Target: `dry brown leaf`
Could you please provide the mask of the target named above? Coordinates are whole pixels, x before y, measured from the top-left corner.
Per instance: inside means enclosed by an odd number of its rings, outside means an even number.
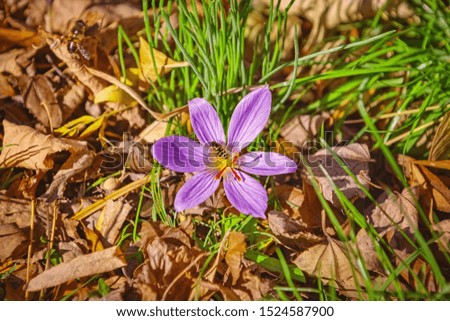
[[[347,290],[352,283],[354,286],[354,272],[356,276],[358,274],[347,255],[347,250],[341,242],[328,237],[328,242],[316,245],[301,253],[293,262],[303,271],[312,276],[318,277],[326,284],[333,281],[336,281],[338,285],[344,286]]]
[[[53,0],[48,11],[52,13],[47,17],[49,20],[50,30],[59,34],[63,34],[67,31],[69,23],[74,20],[78,19],[86,8],[94,2],[91,0],[66,1],[64,0]]]
[[[31,200],[16,199],[5,196],[0,194],[0,225],[13,224],[17,226],[20,229],[28,228],[30,226],[31,216]],[[39,220],[42,216],[44,223],[52,212],[51,208],[47,203],[36,200],[36,213],[35,217]]]
[[[441,160],[450,160],[450,111],[448,111],[443,118],[434,135],[429,155],[428,160],[432,161]]]
[[[37,291],[62,284],[74,279],[111,271],[115,269],[123,267],[127,264],[119,248],[117,247],[112,247],[101,251],[76,257],[67,263],[65,262],[55,266],[31,279],[27,286],[27,291]]]
[[[30,223],[31,205],[29,200],[15,199],[0,195],[0,224],[4,225],[9,224],[16,224],[20,228],[29,227]]]
[[[302,219],[302,214],[300,208],[303,203],[305,198],[302,190],[287,184],[283,184],[273,189],[277,197],[284,212],[289,215],[292,219],[296,220],[301,226],[306,226]]]
[[[199,284],[201,288],[209,292],[211,296],[211,293],[220,292],[222,295],[225,301],[239,301],[240,299],[239,295],[232,289],[226,286],[221,285],[216,283],[209,282],[205,280],[201,280],[200,284]],[[205,300],[203,296],[202,299],[204,299]]]
[[[93,153],[89,150],[85,142],[62,138],[58,139],[50,135],[45,135],[27,126],[17,125],[5,120],[3,121],[4,133],[3,148],[0,155],[0,167],[21,167],[45,172],[52,169],[54,164],[53,158],[54,154],[64,151],[70,152],[70,156],[58,171],[46,192],[42,197],[50,202],[61,196],[65,188],[67,181],[76,174],[88,168],[92,163],[94,157]]]
[[[105,207],[102,211],[100,216],[96,224],[96,228],[102,235],[109,245],[114,244],[116,239],[120,232],[121,228],[129,213],[133,208],[132,206],[127,203],[122,199],[112,200],[107,201]]]
[[[269,292],[273,290],[273,285],[270,279],[264,278],[252,271],[250,267],[243,270],[241,274],[241,279],[239,283],[233,288],[235,293],[237,293],[242,300],[249,301],[262,300]]]
[[[313,155],[308,157],[308,162],[311,167],[313,173],[320,185],[322,190],[323,196],[337,208],[341,208],[342,206],[337,196],[333,190],[333,186],[321,169],[320,165],[325,169],[338,189],[349,199],[354,199],[360,197],[365,199],[365,194],[359,185],[345,171],[339,164],[333,156],[328,150],[324,149],[319,151]],[[368,179],[370,155],[367,145],[355,143],[346,146],[338,147],[333,147],[332,151],[337,154],[348,168],[355,176],[359,183],[367,189],[369,186]]]
[[[435,209],[446,212],[450,212],[450,190],[445,182],[445,177],[436,175],[426,167],[436,165],[433,163],[441,163],[444,161],[419,161],[405,155],[399,155],[398,158],[399,163],[404,167],[405,176],[409,179],[411,185],[420,187],[418,194],[420,196],[421,204],[426,208],[430,207],[432,204]]]
[[[33,48],[39,47],[43,44],[44,40],[35,32],[26,30],[20,30],[12,29],[0,28],[0,52],[5,51],[14,46],[19,46],[27,48],[35,47]]]
[[[434,224],[431,226],[434,231],[439,234],[440,234],[440,236],[436,241],[441,249],[446,251],[450,253],[450,219],[446,219]]]
[[[228,238],[228,248],[225,257],[226,262],[231,272],[232,278],[232,285],[235,285],[240,276],[242,268],[242,260],[246,251],[246,239],[245,234],[240,232],[232,231]]]
[[[36,50],[13,49],[1,54],[0,55],[0,72],[8,73],[14,76],[18,77],[22,76],[25,70],[29,65],[33,56],[36,54]]]
[[[53,178],[52,182],[45,193],[40,197],[48,202],[52,202],[63,195],[63,193],[66,187],[66,183],[71,178],[77,174],[87,169],[92,163],[94,156],[92,152],[87,150],[86,145],[82,144],[78,150],[73,149],[71,156],[62,166]]]
[[[149,143],[152,143],[164,137],[166,133],[168,123],[164,121],[157,121],[157,120],[148,125],[144,130],[143,129],[139,135],[139,139],[145,141]]]
[[[322,207],[312,186],[304,183],[303,186],[303,192],[301,189],[288,185],[281,185],[276,187],[275,192],[284,212],[304,228],[313,228],[321,226],[321,214]]]
[[[224,301],[254,301],[263,299],[269,292],[273,290],[273,284],[269,279],[260,277],[250,268],[244,268],[240,278],[235,286],[226,285],[209,282],[203,279],[200,284],[201,289],[205,290],[207,294],[200,298],[203,300],[209,300],[210,296],[218,291],[223,296]]]
[[[282,244],[291,248],[296,249],[306,248],[312,245],[321,242],[324,238],[315,234],[310,230],[306,227],[299,224],[299,222],[293,219],[287,215],[281,212],[275,211],[270,211],[268,214],[268,218],[269,226],[272,232],[276,237]]]
[[[28,0],[27,17],[27,21],[26,19],[27,26],[34,28],[44,25],[44,17],[48,9],[47,4],[49,3],[45,0],[30,0],[29,2]]]
[[[374,246],[373,241],[369,235],[366,230],[362,229],[357,233],[356,240],[356,245],[358,248],[362,258],[364,262],[365,267],[370,271],[375,271],[381,274],[383,271],[379,260]]]
[[[328,31],[333,29],[342,24],[354,22],[373,17],[376,15],[378,10],[383,9],[390,15],[394,17],[409,18],[413,16],[414,12],[405,1],[399,0],[390,1],[386,0],[314,0],[306,0],[302,1],[293,1],[288,14],[304,17],[312,23],[312,28],[305,46],[305,50],[309,50],[324,39]],[[291,0],[282,0],[280,3],[280,10],[284,10],[291,4]],[[252,5],[264,4],[268,6],[271,0],[259,0]]]
[[[450,214],[450,190],[448,186],[441,180],[441,178],[433,173],[424,166],[419,166],[420,170],[423,174],[429,184],[428,186],[429,190],[431,188],[431,196],[434,200],[433,204],[437,210],[446,212]]]
[[[62,102],[63,118],[63,122],[70,118],[74,111],[81,105],[85,98],[86,94],[85,90],[83,85],[79,84],[72,84],[69,88],[65,87],[57,93],[58,97]]]
[[[45,135],[27,126],[17,125],[12,123],[7,120],[3,120],[4,133],[3,148],[0,155],[0,167],[20,167],[35,170],[40,170],[47,171],[53,168],[53,161],[51,157],[54,154],[63,151],[68,151],[74,154],[83,153],[89,153],[87,147],[86,143],[73,140],[55,138],[49,135]]]
[[[159,223],[154,223],[144,222],[140,232],[141,238],[139,245],[145,249],[144,256],[147,262],[139,267],[134,273],[134,285],[144,300],[185,300],[190,297],[204,258],[206,253],[195,247],[191,246],[191,237],[179,228],[172,228]]]
[[[57,245],[57,249],[61,254],[63,261],[64,262],[68,262],[76,258],[77,257],[82,256],[84,255],[83,250],[83,248],[88,249],[89,247],[86,240],[82,239],[77,239],[77,241],[63,242],[58,242]],[[79,245],[82,244],[81,246]]]
[[[368,216],[369,223],[371,223],[375,229],[379,232],[380,236],[384,236],[388,232],[393,231],[399,228],[405,231],[412,238],[414,230],[418,228],[418,213],[414,201],[415,193],[415,189],[410,190],[406,188],[400,193],[389,194],[383,193],[377,200],[377,202],[380,206],[375,207]]]
[[[413,242],[415,239],[414,232],[418,227],[418,212],[413,198],[417,197],[416,193],[416,189],[409,189],[405,188],[402,192],[389,195],[384,192],[376,201],[381,205],[374,208],[373,206],[368,208],[365,213],[368,218],[368,222],[376,229],[381,237],[385,237],[391,246],[395,251],[398,257],[405,259],[413,250],[411,245],[400,232],[401,229]]]
[[[0,74],[0,99],[2,99],[6,97],[11,97],[16,94],[14,89],[9,82],[8,77],[4,76],[6,75]]]
[[[329,114],[323,113],[319,115],[300,115],[295,117],[287,122],[283,127],[280,132],[280,133],[286,141],[288,141],[301,148],[305,147],[305,143],[306,144],[317,135],[323,123],[330,118]]]
[[[25,234],[16,226],[12,224],[0,224],[0,261],[2,262],[8,258],[13,257],[13,253],[19,251],[20,252],[24,252],[26,246],[23,246],[23,244],[26,239]],[[23,253],[20,253],[18,255],[14,255],[14,257],[21,257]],[[22,247],[22,249],[19,248]]]

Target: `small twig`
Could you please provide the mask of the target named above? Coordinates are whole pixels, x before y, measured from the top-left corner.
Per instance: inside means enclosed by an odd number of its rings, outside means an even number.
[[[373,117],[373,119],[379,120],[391,118],[398,116],[402,116],[409,115],[420,112],[421,108],[418,108],[414,109],[396,112],[383,114],[383,115]],[[436,110],[442,108],[448,108],[450,105],[445,106],[445,107],[437,105],[433,105],[435,106],[430,106],[424,109],[425,112]],[[347,124],[351,124],[364,123],[364,119],[355,119],[353,120],[346,120],[342,123]]]
[[[440,119],[430,122],[415,128],[413,131],[408,131],[392,139],[388,140],[385,144],[387,146],[389,146],[399,141],[400,141],[406,137],[415,133],[419,131],[427,128],[432,126],[441,121],[443,117],[440,118]]]
[[[108,200],[114,200],[130,192],[135,189],[136,189],[151,181],[149,176],[145,176],[145,177],[135,181],[115,191],[101,199],[81,210],[74,215],[71,219],[75,220],[79,220],[83,219],[98,210],[104,207]]]
[[[30,231],[29,236],[30,240],[28,248],[27,259],[26,281],[26,284],[28,284],[30,280],[30,275],[31,271],[30,270],[31,261],[31,257],[33,249],[34,228],[35,209],[36,205],[36,200],[33,198],[31,201],[31,206],[30,227]],[[25,293],[25,300],[29,301],[29,293],[27,290]]]
[[[50,268],[51,252],[53,248],[56,226],[57,213],[58,205],[58,201],[53,202],[53,213],[51,230],[51,234],[49,240],[47,244],[47,257],[46,261],[45,270],[47,270]],[[44,295],[45,291],[43,288],[40,293],[40,300],[43,300]]]

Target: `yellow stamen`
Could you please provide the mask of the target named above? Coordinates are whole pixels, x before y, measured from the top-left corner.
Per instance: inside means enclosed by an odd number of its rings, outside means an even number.
[[[234,167],[239,155],[235,155],[232,157],[228,153],[225,147],[219,145],[217,146],[214,145],[211,149],[211,153],[210,155],[213,160],[210,166],[218,171],[216,175],[215,174],[215,179],[220,179],[229,168],[234,176],[240,182],[242,178]]]

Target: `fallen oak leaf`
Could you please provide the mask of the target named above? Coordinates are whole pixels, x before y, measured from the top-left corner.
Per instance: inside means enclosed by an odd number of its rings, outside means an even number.
[[[26,287],[26,290],[32,292],[59,285],[74,279],[107,272],[123,267],[127,265],[122,253],[118,247],[112,247],[107,249],[100,251],[76,257],[70,261],[59,264],[47,270],[30,280]]]

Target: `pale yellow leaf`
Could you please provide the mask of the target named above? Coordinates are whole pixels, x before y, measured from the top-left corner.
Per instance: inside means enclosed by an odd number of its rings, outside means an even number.
[[[120,103],[128,106],[133,104],[136,105],[137,103],[131,96],[121,89],[119,88],[115,85],[111,85],[107,87],[106,87],[100,91],[95,95],[94,102],[96,103],[111,102]]]
[[[139,54],[140,60],[140,72],[141,70],[140,79],[148,83],[148,79],[154,82],[157,78],[157,75],[162,75],[168,72],[173,68],[189,66],[189,64],[185,62],[177,62],[173,60],[167,56],[163,53],[153,48],[151,51],[149,44],[144,38],[141,37],[139,38],[140,42]]]

